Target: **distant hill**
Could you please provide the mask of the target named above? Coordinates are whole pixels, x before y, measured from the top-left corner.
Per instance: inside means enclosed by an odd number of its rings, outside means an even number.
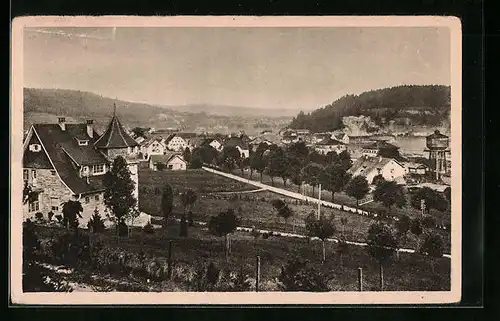
[[[113,104],[116,103],[118,115],[128,127],[145,126],[160,128],[177,128],[181,130],[200,131],[230,131],[245,130],[249,132],[259,130],[263,124],[271,128],[276,128],[284,126],[290,121],[293,115],[279,117],[279,112],[265,112],[256,108],[202,105],[172,106],[162,106],[116,100],[93,93],[75,90],[55,89],[24,88],[24,107],[25,129],[35,122],[56,122],[58,116],[64,116],[73,121],[83,121],[90,118],[95,120],[97,129],[106,125],[113,112]]]
[[[406,85],[365,92],[359,95],[347,95],[338,99],[331,104],[306,114],[302,111],[293,119],[289,126],[291,128],[305,128],[315,132],[332,131],[343,127],[343,117],[352,116],[369,116],[380,129],[389,127],[402,131],[406,128],[416,127],[448,126],[451,102],[449,86],[433,85]]]
[[[247,116],[251,117],[258,116],[263,116],[275,118],[284,117],[292,117],[297,114],[297,110],[285,109],[273,109],[261,108],[238,106],[210,105],[206,104],[201,104],[197,105],[173,106],[164,106],[170,109],[183,112],[198,113],[205,113],[210,115],[227,116]]]

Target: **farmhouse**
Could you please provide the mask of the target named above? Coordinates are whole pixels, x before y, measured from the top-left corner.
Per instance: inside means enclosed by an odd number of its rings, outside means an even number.
[[[164,155],[151,155],[149,159],[149,168],[153,170],[161,170],[163,167],[169,170],[187,170],[187,162],[178,153],[166,151]]]
[[[193,139],[195,139],[197,135],[194,133],[174,133],[170,135],[165,139],[165,144],[167,149],[173,151],[181,151],[185,150],[186,147],[192,147],[194,142],[193,143]]]
[[[325,155],[332,151],[337,153],[338,154],[346,150],[346,145],[343,143],[334,139],[328,137],[315,144],[315,150],[319,153]]]
[[[401,181],[401,179],[405,173],[405,169],[403,165],[394,159],[390,158],[386,158],[378,156],[374,157],[363,156],[355,161],[353,165],[348,171],[352,176],[364,176],[367,180],[369,184],[372,184],[374,176],[381,175],[387,180],[390,181]]]
[[[396,146],[391,144],[384,141],[376,141],[369,144],[362,146],[361,151],[362,155],[369,156],[377,156],[382,149],[384,151],[397,152],[399,148]]]
[[[141,144],[140,149],[141,153],[142,153],[144,158],[147,159],[152,155],[162,155],[165,153],[166,147],[162,138],[156,137],[150,137]]]
[[[100,137],[95,130],[91,119],[82,124],[67,124],[64,117],[60,117],[57,124],[35,124],[31,126],[23,145],[23,180],[36,194],[35,198],[23,206],[23,215],[28,218],[38,212],[45,214],[51,211],[56,215],[61,213],[61,204],[69,200],[80,200],[83,210],[81,224],[85,225],[95,209],[104,210],[103,195],[105,189],[103,181],[104,174],[109,170],[114,159],[118,156],[122,156],[127,160],[132,179],[135,183],[134,196],[138,198],[138,176],[137,169],[139,148],[138,143],[126,133],[115,113],[110,121],[106,130]]]

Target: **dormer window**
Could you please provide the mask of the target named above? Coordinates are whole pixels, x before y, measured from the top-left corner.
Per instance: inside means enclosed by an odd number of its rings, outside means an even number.
[[[78,138],[78,145],[81,146],[87,146],[88,144],[88,140],[79,140]]]
[[[30,144],[29,146],[29,150],[33,152],[37,152],[41,151],[41,145],[39,144]]]

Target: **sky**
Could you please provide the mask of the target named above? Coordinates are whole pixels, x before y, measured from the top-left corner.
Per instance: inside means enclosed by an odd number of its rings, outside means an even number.
[[[357,28],[349,27],[321,28],[202,28],[198,27],[128,28],[31,28],[24,31],[24,86],[36,88],[57,88],[87,91],[122,100],[167,105],[206,104],[302,110],[312,110],[330,103],[346,94],[359,94],[365,91],[405,84],[450,84],[450,29],[430,27]]]

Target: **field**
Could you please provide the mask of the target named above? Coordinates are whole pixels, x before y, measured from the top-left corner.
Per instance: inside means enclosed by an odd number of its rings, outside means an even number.
[[[251,285],[250,291],[255,283],[255,258],[258,254],[261,258],[261,291],[278,291],[276,280],[282,267],[290,258],[297,257],[308,260],[313,267],[322,273],[328,281],[328,286],[331,291],[357,291],[357,268],[363,268],[364,282],[364,291],[378,290],[378,263],[369,256],[365,248],[350,246],[347,254],[341,258],[338,254],[336,244],[327,244],[327,261],[323,265],[320,261],[321,242],[275,237],[255,239],[245,232],[238,232],[232,236],[230,261],[226,263],[223,254],[223,239],[211,235],[205,230],[197,226],[189,228],[189,237],[184,238],[178,237],[178,224],[173,224],[166,230],[156,230],[154,234],[146,234],[138,229],[134,229],[129,237],[118,238],[109,230],[93,240],[105,245],[98,260],[109,262],[99,269],[70,267],[74,272],[62,275],[66,280],[97,291],[187,291],[192,290],[192,276],[196,269],[212,262],[222,271],[242,271],[247,277]],[[401,253],[384,267],[385,291],[443,291],[450,289],[450,260],[446,258],[437,259],[416,254]],[[171,280],[167,280],[160,274],[156,273],[154,267],[164,268],[167,254],[167,243],[173,241],[173,272]],[[37,226],[35,231],[43,243],[64,231],[60,228]],[[48,254],[44,254],[39,261],[54,264]],[[138,260],[141,250],[145,255],[142,260]],[[86,236],[87,231],[83,230],[79,232]],[[138,266],[147,266],[143,271]]]
[[[285,189],[294,192],[299,192],[299,187],[289,182],[288,181],[285,187],[281,178],[274,178],[274,185],[269,175],[263,174],[262,179],[262,183]],[[408,205],[401,209],[395,207],[391,209],[391,214],[398,215],[407,215],[411,218],[421,217],[421,212]],[[451,224],[451,213],[448,211],[443,213],[435,210],[431,210],[430,215],[435,218],[437,224],[446,225]],[[334,202],[338,204],[343,204],[347,206],[356,207],[356,200],[342,192],[335,194]],[[375,212],[386,211],[385,208],[376,202],[372,202],[358,206],[360,209]],[[313,197],[318,197],[318,190],[316,187],[313,194],[313,188],[307,184],[303,184],[300,190],[302,194]],[[322,189],[321,198],[324,200],[331,201],[331,192]],[[243,176],[240,170],[235,170],[232,174],[246,178],[250,178],[249,171],[246,171]],[[260,181],[260,174],[254,173],[251,179]]]
[[[216,175],[219,180],[214,179],[211,173],[195,171],[181,174],[183,172],[148,172],[149,178],[157,176],[155,181],[150,178],[149,182],[140,177],[139,203],[142,211],[155,216],[161,216],[161,193],[155,193],[155,187],[161,188],[164,183],[159,177],[172,184],[175,191],[185,187],[178,182],[185,181],[186,186],[198,192],[198,199],[192,208],[194,221],[207,222],[213,216],[230,207],[235,209],[240,220],[240,225],[246,227],[253,227],[270,230],[306,234],[304,220],[311,211],[317,211],[317,205],[299,201],[267,191],[248,192],[236,193],[250,187],[245,184],[232,181]],[[347,240],[364,243],[369,226],[377,221],[373,218],[329,208],[322,207],[321,212],[328,216],[333,215],[337,233],[333,236],[338,237],[343,233]],[[277,216],[276,211],[271,204],[272,199],[282,199],[288,204],[294,214],[285,225],[284,219]],[[418,238],[409,232],[407,237],[403,239],[401,247],[417,249],[422,238]],[[445,252],[450,253],[450,232],[439,230],[433,230],[433,233],[438,233],[443,239],[445,246]],[[174,203],[173,216],[179,218],[184,210],[178,197],[174,197]],[[200,180],[205,177],[211,177],[205,183],[203,189],[199,188]],[[341,218],[347,218],[347,223],[344,227],[341,223]],[[241,188],[230,184],[242,184]],[[159,217],[156,221],[162,220]],[[209,192],[199,192],[204,190]]]

